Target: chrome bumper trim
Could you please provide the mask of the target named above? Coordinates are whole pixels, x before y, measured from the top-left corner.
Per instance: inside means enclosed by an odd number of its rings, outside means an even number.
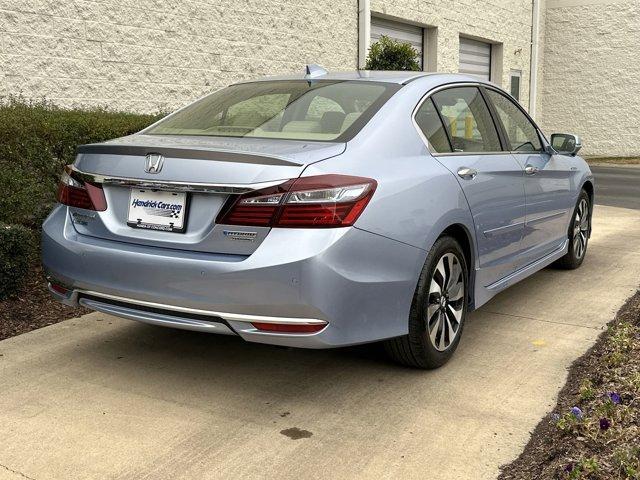
[[[169,311],[216,317],[229,321],[269,323],[296,325],[311,325],[328,324],[324,320],[308,318],[297,318],[279,317],[256,315],[240,314],[205,310],[158,303],[139,300],[91,291],[87,290],[75,289],[74,294],[86,295],[94,297],[104,298],[110,300],[153,308],[157,308]]]
[[[267,182],[248,184],[221,184],[190,182],[166,181],[159,181],[144,179],[113,176],[108,176],[81,171],[72,164],[69,168],[73,176],[81,180],[97,184],[116,185],[121,186],[161,190],[180,191],[200,193],[241,194],[250,192],[261,189],[278,185],[286,181],[286,179]]]
[[[101,302],[98,300],[87,298],[80,298],[79,304],[91,309],[101,312],[152,325],[186,330],[220,334],[225,335],[237,335],[226,323],[188,318],[175,317],[169,314],[155,313],[148,312]]]

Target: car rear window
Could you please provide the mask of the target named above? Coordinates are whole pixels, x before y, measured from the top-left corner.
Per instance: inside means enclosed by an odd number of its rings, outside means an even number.
[[[216,92],[201,99],[152,126],[143,133],[161,135],[189,135],[235,137],[247,137],[327,141],[346,141],[353,137],[388,99],[401,87],[396,84],[364,81],[289,80],[285,81],[265,81],[233,85]]]

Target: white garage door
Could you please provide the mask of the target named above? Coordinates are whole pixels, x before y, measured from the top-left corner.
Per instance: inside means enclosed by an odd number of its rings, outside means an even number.
[[[417,60],[422,70],[423,58],[423,28],[417,26],[375,17],[371,17],[371,44],[379,40],[382,34],[400,42],[409,43],[418,53]]]
[[[474,75],[490,81],[491,57],[491,45],[487,43],[461,37],[460,40],[460,49],[459,72]]]

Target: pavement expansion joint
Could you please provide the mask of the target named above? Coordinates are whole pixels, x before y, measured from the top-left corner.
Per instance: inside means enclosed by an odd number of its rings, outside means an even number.
[[[603,327],[593,326],[589,326],[554,320],[544,319],[533,317],[513,314],[491,311],[485,311],[485,313],[498,315],[524,319],[542,322],[554,324],[570,326],[578,328],[583,328],[592,330],[601,331]]]
[[[0,463],[0,468],[2,468],[9,472],[19,476],[22,478],[30,480],[35,480],[35,479],[26,475],[19,471],[15,470],[12,469],[3,464]]]

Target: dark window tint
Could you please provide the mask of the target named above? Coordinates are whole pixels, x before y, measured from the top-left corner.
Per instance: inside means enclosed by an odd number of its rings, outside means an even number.
[[[521,76],[518,74],[512,74],[510,78],[510,92],[511,94],[515,99],[519,101],[520,99],[520,84]]]
[[[422,104],[416,113],[415,118],[416,122],[426,138],[432,151],[440,153],[445,152],[452,152],[447,135],[440,118],[430,97]]]
[[[460,87],[443,90],[433,95],[434,102],[444,120],[451,137],[453,150],[461,152],[493,152],[502,150],[497,132],[487,106],[477,87]]]
[[[520,151],[524,152],[539,151],[542,149],[541,143],[536,128],[528,118],[512,100],[501,94],[492,90],[487,90],[490,101],[492,102],[504,127],[509,143],[509,149],[512,151]]]

